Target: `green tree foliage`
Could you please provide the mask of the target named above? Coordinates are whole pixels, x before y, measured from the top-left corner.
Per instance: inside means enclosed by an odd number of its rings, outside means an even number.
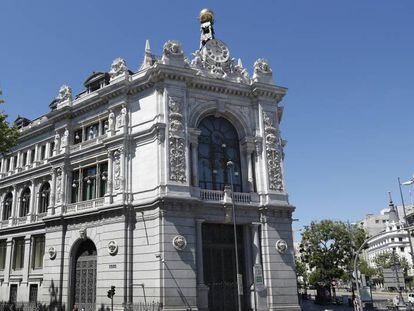
[[[300,253],[301,261],[308,264],[309,268],[313,270],[309,278],[309,283],[312,284],[318,282],[330,283],[335,279],[346,278],[352,270],[352,265],[354,253],[362,244],[366,237],[365,231],[361,228],[357,226],[338,221],[327,220],[323,220],[319,222],[313,222],[306,227],[302,235],[302,240],[300,246]]]
[[[405,257],[401,257],[397,254],[394,252],[388,251],[390,252],[385,252],[377,255],[373,260],[377,268],[377,273],[381,281],[383,281],[383,269],[389,268],[393,267],[395,263],[400,266],[400,267],[403,271],[405,279],[408,276],[409,264],[406,258]]]
[[[297,279],[298,287],[301,288],[305,288],[305,290],[308,283],[308,272],[306,264],[301,261],[297,258],[295,258],[295,262]]]
[[[10,126],[8,122],[6,121],[7,117],[7,115],[2,111],[0,111],[0,154],[2,154],[7,153],[10,149],[12,147],[16,145],[18,141],[19,136],[19,132],[17,128],[14,126]],[[4,104],[4,100],[1,98],[2,94],[2,91],[0,90],[0,104]]]

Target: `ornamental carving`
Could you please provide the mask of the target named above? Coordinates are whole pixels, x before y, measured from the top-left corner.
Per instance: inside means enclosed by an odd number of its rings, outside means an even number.
[[[116,150],[114,153],[113,163],[113,167],[114,177],[113,176],[114,182],[114,189],[116,190],[120,190],[121,188],[122,181],[121,180],[121,154],[120,150]]]
[[[281,167],[282,153],[282,148],[280,144],[280,140],[278,136],[278,131],[273,125],[273,116],[269,113],[263,112],[265,138],[266,158],[268,169],[269,189],[279,191],[284,191],[282,171]]]
[[[58,153],[60,149],[60,135],[57,130],[55,133],[54,142],[54,149],[52,150],[54,153]]]
[[[267,60],[265,59],[261,58],[257,60],[256,61],[254,64],[254,73],[257,74],[263,73],[266,74],[272,73],[272,71]]]
[[[184,130],[182,109],[182,105],[180,99],[170,97],[168,105],[169,105],[169,154],[170,180],[184,183],[186,182],[185,163],[185,145]]]
[[[164,44],[163,51],[164,55],[179,55],[183,54],[183,51],[181,45],[178,41],[173,40],[169,40]]]
[[[116,58],[112,63],[110,72],[109,73],[111,80],[115,79],[120,76],[123,75],[128,72],[128,70],[125,59],[120,58]]]
[[[49,257],[52,261],[53,260],[55,259],[57,255],[57,251],[56,251],[55,247],[50,247],[48,250]]]
[[[186,248],[187,244],[187,242],[184,236],[180,235],[176,235],[178,236],[175,236],[172,242],[174,248],[180,251],[184,250]]]
[[[56,171],[56,202],[59,203],[61,202],[62,198],[62,169],[60,168],[59,167]]]
[[[72,98],[72,91],[70,87],[66,85],[62,85],[59,90],[59,93],[56,99],[57,99],[59,103],[61,103],[67,100],[71,100]]]
[[[108,252],[111,256],[115,256],[117,254],[118,250],[118,243],[117,245],[116,241],[110,240],[112,241],[108,242],[108,247],[107,245]]]
[[[66,128],[61,138],[61,143],[60,145],[64,152],[64,148],[68,146],[69,132],[70,131]]]
[[[117,117],[117,128],[119,128],[125,126],[127,121],[127,110],[125,106],[122,106],[122,107]]]
[[[287,242],[285,240],[281,239],[277,241],[275,245],[276,248],[279,253],[285,253],[287,251],[288,247]]]
[[[112,133],[115,129],[115,115],[113,111],[111,109],[108,116],[108,130]]]

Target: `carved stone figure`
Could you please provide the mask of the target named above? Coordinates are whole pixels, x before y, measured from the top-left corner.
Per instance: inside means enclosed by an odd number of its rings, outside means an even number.
[[[86,239],[87,237],[87,232],[86,228],[83,228],[79,230],[79,235],[81,239]]]
[[[184,132],[183,117],[182,112],[181,103],[180,99],[169,97],[169,149],[170,171],[170,180],[184,183],[186,181],[185,164],[185,145]]]
[[[261,58],[257,60],[256,61],[254,64],[254,73],[266,73],[264,74],[272,73],[272,71],[267,60],[262,58]]]
[[[115,129],[115,115],[113,111],[111,109],[108,116],[108,130],[112,133]]]
[[[65,150],[63,149],[68,146],[69,132],[69,131],[66,127],[65,130],[61,138],[61,145],[60,143],[61,149]]]
[[[281,164],[282,147],[281,147],[277,129],[273,126],[273,122],[270,113],[263,112],[263,119],[265,130],[264,129],[265,135],[266,159],[268,168],[269,187],[271,190],[284,191],[282,171]]]
[[[67,100],[71,100],[72,98],[72,91],[70,87],[66,85],[62,85],[59,90],[59,93],[57,97],[58,102],[61,103]]]
[[[56,153],[60,150],[60,135],[57,130],[55,133],[54,142],[54,149],[52,150],[55,154]]]
[[[179,55],[183,54],[182,48],[180,43],[177,41],[173,40],[169,40],[164,44],[163,51],[164,55]]]
[[[128,69],[125,60],[121,58],[117,58],[112,62],[111,69],[109,72],[109,74],[111,78],[111,80],[115,79],[120,76],[128,72]]]
[[[114,153],[113,165],[114,175],[113,173],[114,185],[114,189],[116,190],[120,190],[121,188],[121,154],[119,150],[116,150]]]
[[[117,117],[117,126],[118,128],[122,127],[126,125],[127,117],[127,110],[125,106],[122,106],[122,107]]]

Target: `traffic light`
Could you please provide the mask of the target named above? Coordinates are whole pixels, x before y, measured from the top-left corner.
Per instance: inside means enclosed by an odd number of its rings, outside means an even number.
[[[111,288],[112,289],[108,290],[107,295],[108,298],[112,299],[115,294],[115,286],[111,286]]]

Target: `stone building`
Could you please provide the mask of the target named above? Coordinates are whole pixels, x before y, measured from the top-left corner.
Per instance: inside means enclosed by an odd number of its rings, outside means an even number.
[[[33,302],[63,306],[65,310],[71,310],[75,304],[86,310],[105,309],[110,305],[108,290],[115,285],[114,310],[155,304],[164,310],[237,310],[239,290],[241,310],[299,310],[294,266],[291,221],[294,208],[288,201],[283,176],[283,144],[279,128],[283,111],[280,103],[286,92],[286,88],[273,85],[273,73],[266,59],[257,59],[252,77],[240,62],[231,57],[228,47],[214,36],[212,11],[205,10],[200,14],[201,30],[200,49],[195,52],[191,60],[185,56],[179,42],[166,41],[161,57],[154,55],[147,41],[143,63],[136,71],[129,70],[121,57],[113,61],[109,72],[95,72],[84,81],[85,91],[73,97],[70,86],[62,86],[48,113],[34,120],[19,117],[16,122],[21,132],[20,143],[1,159],[0,188],[0,301]],[[233,226],[232,204],[235,208],[237,226]],[[236,277],[236,244],[240,276]]]

